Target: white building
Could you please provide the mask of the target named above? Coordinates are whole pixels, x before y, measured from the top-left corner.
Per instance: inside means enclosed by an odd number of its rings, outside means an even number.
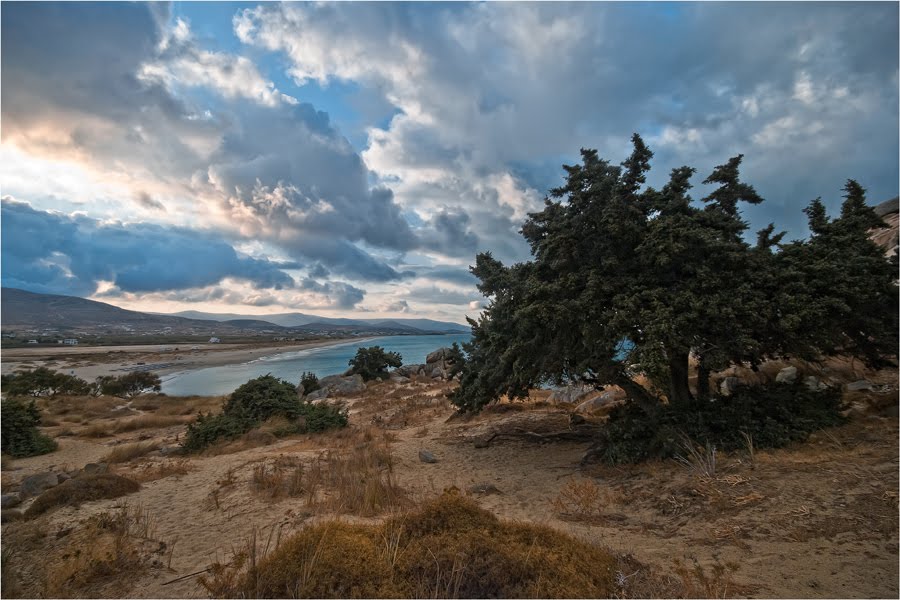
[[[212,337],[209,339],[209,343],[220,343],[220,339],[217,337]]]
[[[65,345],[78,345],[78,340],[73,338],[66,338],[68,339],[64,339],[62,343]]]

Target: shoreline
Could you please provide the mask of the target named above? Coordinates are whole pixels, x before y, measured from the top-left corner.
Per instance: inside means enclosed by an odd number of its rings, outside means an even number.
[[[374,337],[317,340],[295,343],[245,344],[230,344],[216,345],[208,344],[180,345],[104,346],[73,348],[29,348],[4,351],[0,360],[0,370],[4,375],[23,369],[45,366],[54,370],[74,375],[89,382],[106,375],[120,375],[137,370],[151,371],[162,378],[204,368],[248,363],[263,357],[288,352],[322,348],[356,342],[364,343],[377,338]]]

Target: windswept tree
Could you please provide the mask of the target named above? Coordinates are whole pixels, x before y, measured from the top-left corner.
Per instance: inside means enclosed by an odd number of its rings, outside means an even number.
[[[748,226],[739,213],[742,203],[758,204],[763,201],[753,187],[740,180],[740,155],[715,168],[704,183],[717,185],[698,205],[689,194],[694,168],[673,168],[668,183],[659,190],[643,187],[652,154],[637,134],[632,155],[622,165],[611,165],[592,150],[582,150],[582,165],[566,166],[566,185],[552,191],[542,211],[530,215],[521,232],[530,246],[534,260],[506,267],[487,253],[478,255],[473,271],[490,303],[477,322],[472,320],[473,339],[466,347],[468,358],[454,402],[463,410],[475,410],[502,395],[521,398],[538,383],[618,384],[649,413],[655,412],[662,394],[673,404],[687,404],[709,396],[709,373],[735,363],[756,365],[767,357],[796,355],[811,358],[824,353],[846,352],[874,362],[897,343],[897,274],[865,232],[878,222],[858,184],[850,180],[841,217],[829,222],[820,203],[810,205],[812,238],[785,245],[772,224],[758,233],[755,246],[744,240]],[[689,360],[692,355],[699,365],[696,392],[689,387]],[[639,386],[631,379],[638,371],[648,376],[659,394]]]

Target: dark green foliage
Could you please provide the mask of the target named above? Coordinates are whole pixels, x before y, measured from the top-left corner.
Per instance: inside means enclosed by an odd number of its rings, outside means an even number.
[[[304,394],[309,394],[322,388],[321,387],[317,376],[311,372],[303,372],[299,382]]]
[[[608,463],[627,463],[658,458],[670,458],[685,451],[682,445],[685,435],[696,443],[713,446],[720,450],[730,451],[745,448],[744,433],[749,434],[756,448],[773,448],[804,440],[814,431],[846,422],[841,415],[841,394],[837,388],[818,392],[809,390],[800,382],[793,384],[778,383],[756,387],[739,387],[731,397],[717,397],[710,401],[698,401],[690,405],[666,405],[651,419],[634,404],[626,404],[615,408],[592,449],[592,456]]]
[[[402,364],[402,358],[400,354],[396,352],[385,352],[383,348],[379,346],[374,346],[367,348],[359,348],[354,358],[350,359],[349,364],[351,368],[351,374],[358,374],[362,376],[365,381],[373,380],[379,377],[384,378],[388,377],[387,369],[390,367],[400,367]]]
[[[447,375],[447,379],[451,379],[459,373],[461,373],[466,362],[466,358],[464,352],[457,342],[454,342],[450,348],[450,352],[445,357],[445,361],[450,367]]]
[[[3,453],[15,457],[24,457],[44,454],[54,451],[58,444],[38,431],[37,427],[40,423],[40,412],[33,400],[27,404],[16,398],[10,398],[0,403],[0,445]]]
[[[161,391],[161,381],[158,375],[144,371],[135,371],[118,377],[112,376],[101,376],[96,379],[91,391],[96,395],[107,395],[125,398],[131,398],[144,393]]]
[[[477,322],[472,320],[472,341],[464,346],[468,357],[453,402],[462,410],[476,410],[504,395],[519,399],[540,383],[618,384],[650,417],[659,409],[661,396],[678,405],[709,398],[709,374],[733,364],[757,365],[769,358],[817,358],[823,354],[845,353],[862,358],[873,367],[897,349],[898,315],[897,269],[867,235],[880,222],[864,201],[864,189],[850,180],[840,218],[830,222],[820,202],[807,208],[813,233],[809,240],[784,244],[772,224],[757,233],[755,247],[744,238],[749,225],[740,217],[740,203],[758,204],[763,199],[739,177],[740,155],[715,168],[705,183],[718,185],[699,205],[688,193],[694,168],[674,168],[662,189],[641,188],[652,154],[636,134],[632,156],[619,167],[599,158],[595,150],[582,150],[582,165],[565,166],[567,181],[552,192],[542,211],[530,214],[521,231],[531,248],[533,260],[505,267],[488,253],[478,255],[472,271],[480,281],[478,288],[491,302]],[[699,364],[697,390],[689,389],[689,359],[693,355]],[[644,373],[653,383],[654,393],[634,384],[633,374]]]
[[[45,367],[39,367],[33,370],[2,376],[2,390],[9,396],[53,396],[62,394],[69,395],[82,395],[90,393],[90,387],[88,383],[76,377],[53,371]]]
[[[273,417],[284,417],[290,422],[289,426],[278,432],[282,435],[297,433],[317,432],[347,426],[347,413],[336,407],[322,403],[313,404],[298,397],[296,386],[268,374],[249,381],[235,390],[225,403],[221,414],[199,415],[196,421],[188,425],[186,437],[181,446],[188,452],[196,452],[221,439],[234,439]]]

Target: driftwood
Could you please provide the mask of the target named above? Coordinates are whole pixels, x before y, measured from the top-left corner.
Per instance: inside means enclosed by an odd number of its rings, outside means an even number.
[[[475,448],[486,448],[496,439],[500,438],[521,439],[538,443],[568,441],[573,442],[588,442],[593,440],[599,428],[597,425],[587,424],[581,424],[574,428],[554,432],[540,433],[529,431],[519,427],[508,431],[495,431],[490,437],[477,439],[475,443]]]

